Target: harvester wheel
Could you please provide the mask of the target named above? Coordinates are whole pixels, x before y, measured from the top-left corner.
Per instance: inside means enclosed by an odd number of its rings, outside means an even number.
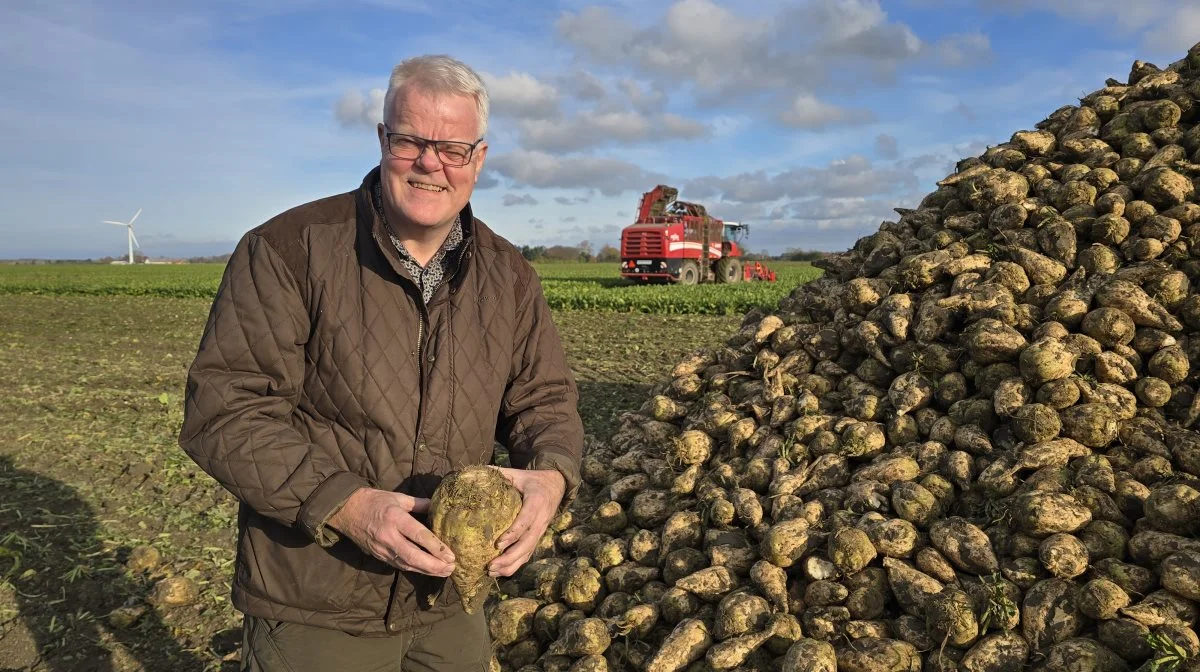
[[[679,276],[678,283],[684,285],[696,285],[699,281],[699,269],[698,265],[695,261],[687,260],[682,262]]]
[[[720,283],[735,283],[743,280],[743,274],[742,265],[739,259],[727,257],[723,257],[715,264],[716,281]]]

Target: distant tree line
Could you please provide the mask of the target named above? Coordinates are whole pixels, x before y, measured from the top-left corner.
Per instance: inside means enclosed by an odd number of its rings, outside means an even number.
[[[814,261],[828,256],[833,253],[821,251],[790,248],[779,254],[772,254],[766,250],[756,251],[747,251],[744,256],[748,259],[762,261]]]
[[[814,261],[828,256],[832,253],[821,251],[796,249],[790,248],[775,258],[779,260],[796,261]]]
[[[532,262],[544,263],[567,262],[620,262],[620,252],[617,247],[606,244],[596,251],[590,242],[583,241],[577,245],[531,246],[522,244],[519,248],[524,258]],[[749,251],[744,255],[746,259],[765,261],[811,261],[828,256],[829,252],[795,249],[789,249],[781,254],[773,255],[766,251]],[[15,264],[44,264],[87,263],[108,264],[127,260],[127,256],[106,256],[96,259],[64,259],[58,260],[36,259],[21,259],[5,260],[0,263]],[[187,263],[227,263],[231,255],[227,254],[191,257],[181,260]],[[135,253],[135,262],[140,264],[148,260],[145,255]]]
[[[533,246],[525,245],[520,246],[521,253],[529,262],[613,262],[620,261],[620,252],[618,248],[606,244],[596,252],[589,241],[583,241],[576,245]]]
[[[232,253],[225,253],[227,254],[195,257],[189,257],[186,261],[189,263],[227,263]]]
[[[616,247],[606,244],[597,251],[593,251],[593,246],[588,240],[575,245],[534,246],[526,245],[520,246],[521,254],[530,262],[548,263],[561,262],[620,262],[620,250]],[[812,261],[828,256],[828,252],[790,248],[780,254],[773,255],[767,251],[748,252],[744,255],[748,259],[764,261]]]

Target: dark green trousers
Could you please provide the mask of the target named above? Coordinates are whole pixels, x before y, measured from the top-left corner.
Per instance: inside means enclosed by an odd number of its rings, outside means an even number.
[[[434,624],[388,637],[358,637],[341,632],[302,624],[269,620],[245,616],[243,626],[242,672],[448,672],[452,671],[487,672],[491,655],[491,642],[484,614],[468,615],[460,610],[457,614]]]

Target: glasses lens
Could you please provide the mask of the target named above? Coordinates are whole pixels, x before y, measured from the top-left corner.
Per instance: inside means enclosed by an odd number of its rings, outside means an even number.
[[[437,145],[439,157],[443,162],[449,165],[458,166],[465,165],[468,161],[471,155],[471,147],[462,143],[442,142]]]
[[[411,159],[416,158],[421,154],[422,145],[414,139],[400,135],[391,135],[389,138],[389,146],[391,154],[396,158]]]
[[[473,146],[466,143],[450,141],[430,142],[435,149],[439,160],[446,165],[455,166],[461,166],[468,163],[473,153]],[[418,138],[397,134],[388,135],[388,145],[391,155],[396,158],[412,160],[420,157],[425,147],[425,142]]]

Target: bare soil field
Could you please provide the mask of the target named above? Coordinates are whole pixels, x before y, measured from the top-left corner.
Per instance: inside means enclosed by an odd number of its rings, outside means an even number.
[[[241,618],[228,602],[236,513],[234,501],[176,447],[184,379],[208,311],[208,299],[143,296],[43,296],[17,294],[0,296],[0,552],[0,669],[41,671],[235,670]],[[582,394],[581,408],[587,432],[603,438],[615,428],[617,413],[639,407],[651,386],[687,352],[723,341],[740,323],[742,317],[563,311],[554,313]],[[168,593],[178,587],[195,588],[195,594]]]

